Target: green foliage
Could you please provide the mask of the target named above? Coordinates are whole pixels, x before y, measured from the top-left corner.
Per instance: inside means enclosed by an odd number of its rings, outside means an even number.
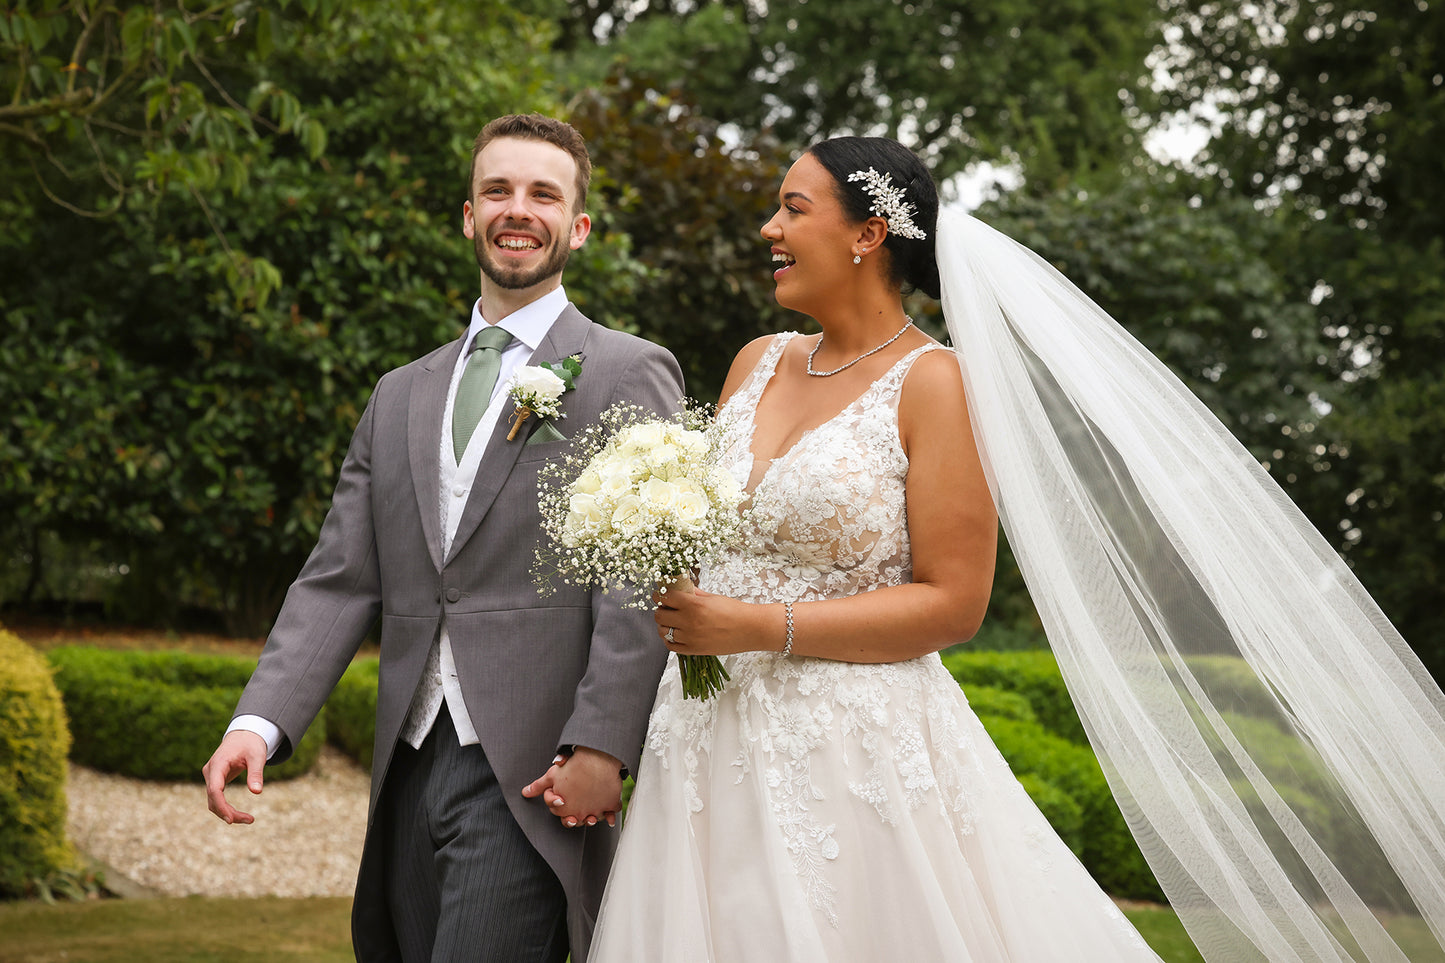
[[[1120,813],[1102,771],[1091,750],[1055,735],[1037,724],[997,717],[981,717],[984,726],[1015,774],[1021,777],[1032,775],[1052,785],[1077,804],[1086,830],[1082,835],[1081,860],[1103,888],[1118,896],[1138,899],[1163,900],[1162,893]]]
[[[1100,195],[1075,186],[1047,196],[1008,195],[982,208],[978,216],[1040,254],[1088,294],[1179,376],[1254,454],[1272,468],[1285,485],[1311,464],[1318,401],[1332,399],[1318,312],[1272,260],[1299,229],[1298,219],[1283,211],[1268,215],[1241,198],[1205,195],[1201,183],[1177,175],[1172,182],[1125,178]]]
[[[1011,768],[1060,835],[1107,891],[1128,898],[1161,899],[1162,894],[1120,813],[1102,771],[1086,739],[1053,655],[1047,651],[974,652],[958,648],[943,655],[944,664],[962,687],[971,705]]]
[[[802,144],[839,132],[896,134],[954,170],[978,159],[1016,161],[1043,183],[1107,163],[1136,141],[1126,107],[1151,102],[1144,60],[1155,40],[1156,5],[1148,0],[1083,3],[1078,0],[829,0],[775,0],[763,6],[744,0],[701,3],[685,1],[528,0],[523,7],[559,22],[558,65],[594,83],[614,58],[685,91],[705,115],[734,122],[746,130],[772,130],[785,141]]]
[[[588,298],[591,272],[568,280],[569,293],[576,288],[585,309],[587,300],[601,302],[597,316],[609,323],[627,317],[630,329],[673,350],[682,365],[690,396],[706,400],[717,398],[733,355],[752,338],[804,322],[799,316],[781,310],[775,303],[766,245],[757,233],[775,209],[775,192],[791,159],[771,137],[756,137],[728,147],[717,122],[702,115],[696,105],[677,91],[663,93],[634,76],[613,74],[604,85],[588,89],[574,98],[571,121],[588,141],[598,168],[593,194],[601,208],[594,218],[601,228],[630,238],[629,255],[643,270],[634,288],[601,298]]]
[[[1046,650],[999,652],[975,652],[960,647],[943,655],[943,663],[972,701],[976,687],[992,687],[1020,695],[1027,701],[1038,723],[1055,736],[1079,745],[1087,745],[1087,739],[1052,653]]]
[[[232,0],[201,8],[140,3],[97,3],[92,0],[42,0],[10,6],[0,16],[0,81],[11,100],[0,107],[0,148],[27,170],[28,179],[53,201],[70,209],[115,214],[131,193],[204,192],[220,187],[234,195],[247,185],[262,134],[285,135],[312,157],[319,156],[327,143],[325,130],[288,91],[267,79],[261,64],[276,45],[332,14],[330,0],[286,0],[257,11],[252,4]]]
[[[207,656],[175,651],[159,652],[121,651],[80,647],[62,647],[48,653],[75,735],[70,756],[77,764],[139,778],[165,780],[196,780],[227,726],[245,684],[255,666],[255,660],[228,656]],[[267,771],[268,779],[286,779],[310,770],[327,735],[323,709],[288,761]]]
[[[38,882],[57,878],[74,867],[76,856],[67,838],[66,759],[71,741],[65,711],[45,658],[11,633],[0,628],[0,898],[21,895]]]
[[[376,706],[380,660],[374,657],[355,660],[344,672],[326,703],[327,736],[329,741],[370,771],[372,763],[375,737]]]
[[[316,538],[352,429],[378,376],[452,338],[465,323],[476,282],[471,253],[458,228],[471,140],[483,122],[508,109],[551,106],[527,76],[530,52],[544,36],[497,3],[388,4],[373,0],[333,11],[324,30],[274,30],[265,69],[271,83],[295,93],[300,109],[327,129],[327,156],[317,160],[290,139],[260,126],[247,163],[252,178],[240,204],[220,185],[151,196],[126,195],[119,216],[96,222],[54,207],[0,239],[0,255],[11,273],[0,290],[0,457],[17,468],[0,476],[0,517],[14,545],[38,544],[37,532],[100,541],[104,559],[117,567],[109,611],[118,618],[167,619],[181,601],[223,611],[233,633],[260,635]],[[17,176],[5,192],[32,204]],[[598,243],[602,260],[618,247]],[[19,173],[0,157],[0,173]]]
[[[1445,122],[1445,78],[1438,63],[1445,40],[1445,6],[1409,0],[1378,0],[1367,5],[1171,0],[1162,7],[1172,43],[1158,64],[1168,83],[1161,110],[1208,118],[1216,132],[1196,165],[1227,188],[1264,204],[1299,211],[1308,227],[1274,257],[1300,295],[1316,298],[1327,345],[1324,358],[1341,387],[1313,440],[1326,465],[1288,490],[1347,559],[1388,615],[1436,674],[1445,673],[1445,610],[1435,602],[1445,569],[1445,509],[1445,371],[1439,363],[1445,339],[1445,183],[1439,176],[1439,133]]]
[[[1018,777],[1019,781],[1056,833],[1076,856],[1082,860],[1085,852],[1085,826],[1083,809],[1070,795],[1046,780],[1034,774],[1025,774]]]
[[[1033,723],[1037,723],[1037,718],[1027,698],[1019,693],[996,687],[983,685],[970,685],[965,693],[970,706],[976,715],[995,717]]]

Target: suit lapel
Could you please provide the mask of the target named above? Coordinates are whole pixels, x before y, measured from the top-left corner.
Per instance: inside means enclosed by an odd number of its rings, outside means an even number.
[[[454,557],[474,532],[502,489],[525,445],[522,435],[510,442],[505,439],[510,429],[510,411],[505,409],[498,419],[482,455],[476,478],[455,535],[447,561]],[[528,364],[557,361],[582,351],[590,323],[570,302],[553,324],[541,343],[528,360]]]
[[[440,449],[442,424],[451,377],[462,342],[458,340],[454,345],[436,354],[429,365],[424,366],[412,385],[408,416],[408,445],[409,457],[422,525],[429,552],[438,571],[443,565],[440,525]]]

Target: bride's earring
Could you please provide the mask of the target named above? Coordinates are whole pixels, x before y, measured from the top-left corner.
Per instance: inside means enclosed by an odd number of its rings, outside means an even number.
[[[861,255],[855,254],[853,258],[853,262],[856,266],[861,263]]]

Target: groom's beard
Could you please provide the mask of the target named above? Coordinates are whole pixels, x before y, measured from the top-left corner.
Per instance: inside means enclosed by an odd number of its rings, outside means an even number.
[[[494,258],[494,248],[490,237],[473,236],[476,261],[484,275],[492,282],[504,289],[523,289],[531,287],[551,277],[561,275],[570,256],[569,244],[554,238],[550,240],[550,249],[544,240],[543,246],[544,254],[542,261],[529,267],[525,266],[500,263]]]

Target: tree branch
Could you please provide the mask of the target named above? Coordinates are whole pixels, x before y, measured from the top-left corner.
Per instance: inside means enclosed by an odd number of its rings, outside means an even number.
[[[74,109],[83,105],[95,95],[94,88],[86,87],[43,100],[25,104],[0,105],[0,122],[25,120],[54,114]]]

